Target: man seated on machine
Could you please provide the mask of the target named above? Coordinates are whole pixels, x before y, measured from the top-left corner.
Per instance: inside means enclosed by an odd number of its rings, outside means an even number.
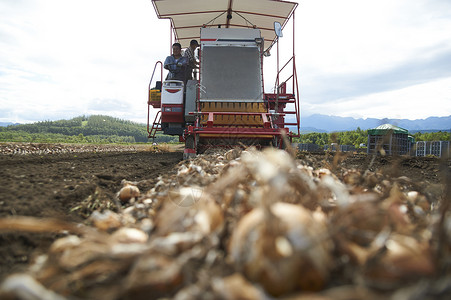
[[[182,81],[186,84],[187,76],[187,67],[189,62],[187,57],[182,56],[181,51],[181,43],[174,43],[172,47],[172,54],[165,59],[164,64],[165,69],[170,70],[165,80],[178,80]]]

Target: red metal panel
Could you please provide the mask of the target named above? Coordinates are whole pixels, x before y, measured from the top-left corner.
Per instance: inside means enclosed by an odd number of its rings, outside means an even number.
[[[271,124],[268,118],[266,113],[262,113],[261,116],[263,121],[264,127],[265,128],[270,128],[271,126]]]
[[[214,113],[208,113],[208,116],[207,127],[212,127],[213,125],[214,117]]]
[[[196,154],[196,149],[191,149],[185,148],[184,151],[184,153],[189,153]]]
[[[176,89],[168,89],[166,88],[165,90],[170,93],[176,93],[180,91],[181,89],[182,88]]]
[[[161,118],[161,122],[164,123],[183,123],[184,121],[183,109],[183,105],[163,105],[161,109],[161,114],[162,114]]]

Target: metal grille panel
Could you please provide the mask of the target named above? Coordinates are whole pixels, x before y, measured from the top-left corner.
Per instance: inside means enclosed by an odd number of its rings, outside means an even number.
[[[224,46],[216,47],[212,46],[202,48],[201,79],[201,87],[200,100],[225,101],[262,102],[263,100],[261,70],[259,51],[257,47],[242,47]]]

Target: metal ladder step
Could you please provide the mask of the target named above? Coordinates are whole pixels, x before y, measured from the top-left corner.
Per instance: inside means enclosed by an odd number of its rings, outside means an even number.
[[[150,131],[148,131],[149,135],[148,134],[148,138],[155,138],[156,134],[158,131],[162,131],[161,124],[161,110],[159,110],[156,115],[155,118],[154,122]]]

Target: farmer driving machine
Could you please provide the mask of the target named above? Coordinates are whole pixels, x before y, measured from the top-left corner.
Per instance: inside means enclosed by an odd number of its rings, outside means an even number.
[[[149,85],[148,116],[147,130],[150,138],[155,138],[156,133],[160,131],[165,134],[179,136],[179,140],[185,143],[184,157],[188,158],[210,147],[232,147],[246,145],[284,147],[284,143],[299,135],[300,124],[298,84],[295,61],[295,38],[294,13],[298,3],[276,0],[195,0],[191,1],[169,0],[152,0],[155,10],[159,19],[170,19],[171,29],[171,40],[179,42],[183,48],[188,47],[191,40],[195,39],[201,41],[198,52],[199,78],[185,81],[177,80],[163,80],[163,63],[159,60],[155,65]],[[279,39],[282,35],[282,29],[292,20],[292,55],[281,68],[279,62]],[[270,93],[265,92],[265,84],[263,74],[264,59],[269,56],[272,48],[278,49],[274,68],[275,82]],[[150,122],[151,111],[150,106],[157,110],[154,122]]]

